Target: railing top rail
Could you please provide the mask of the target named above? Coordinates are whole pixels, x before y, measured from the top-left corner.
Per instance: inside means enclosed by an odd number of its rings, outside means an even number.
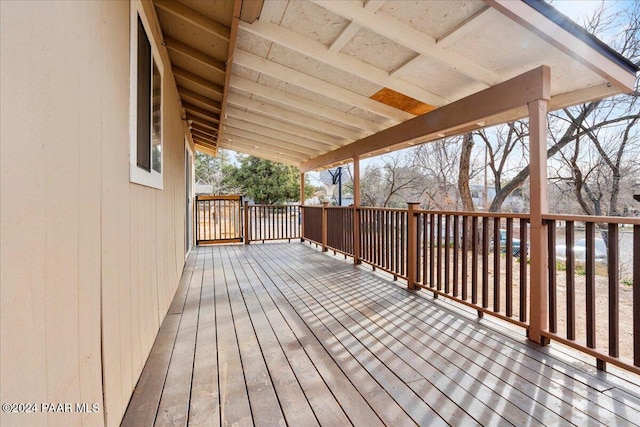
[[[307,208],[320,209],[324,206],[320,205],[301,205],[302,208]]]
[[[458,211],[438,211],[420,210],[416,210],[415,213],[420,214],[454,215],[461,216],[478,217],[501,218],[530,219],[530,215],[527,213],[515,213],[493,212],[480,212]]]
[[[235,195],[196,195],[196,200],[198,201],[205,200],[203,201],[210,200],[241,200],[243,196]]]
[[[299,207],[302,205],[296,204],[292,204],[294,205],[288,204],[250,204],[247,206],[252,207]]]
[[[543,214],[542,217],[545,220],[572,221],[577,222],[600,223],[625,224],[640,225],[640,218],[636,217],[623,217],[601,216],[575,215],[551,214]]]
[[[602,222],[610,224],[627,224],[640,225],[640,218],[625,216],[601,216],[581,215],[543,214],[542,219],[558,221],[590,222],[597,223]]]
[[[407,209],[395,208],[380,207],[366,206],[361,206],[357,209],[364,210],[371,210],[382,211],[403,212],[407,212]]]

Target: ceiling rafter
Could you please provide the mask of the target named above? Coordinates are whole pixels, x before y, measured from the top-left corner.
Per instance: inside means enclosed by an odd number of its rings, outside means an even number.
[[[201,117],[207,120],[219,120],[219,115],[212,112],[208,110],[197,107],[188,103],[183,102],[183,108],[189,113],[193,115]]]
[[[234,76],[231,82],[231,87],[263,97],[273,99],[273,101],[291,107],[316,115],[340,122],[346,125],[359,128],[368,131],[375,132],[385,128],[381,125],[367,120],[307,99],[302,97],[287,93],[282,91],[238,76]]]
[[[187,70],[181,69],[183,68],[173,67],[173,72],[176,80],[184,80],[196,85],[204,89],[212,92],[222,97],[223,91],[223,87],[215,83],[201,77]]]
[[[490,23],[492,7],[486,6],[463,21],[459,23],[452,28],[445,34],[443,36],[436,40],[436,45],[441,48],[445,49],[452,45],[467,35],[470,34],[486,25]]]
[[[255,124],[244,120],[229,116],[224,124],[232,127],[255,133],[260,133],[266,136],[281,140],[292,144],[304,146],[317,150],[326,150],[331,149],[331,145],[325,143],[319,142],[302,137],[299,135],[295,135]]]
[[[230,38],[230,29],[222,24],[176,1],[168,0],[155,0],[154,5],[160,9],[173,15],[185,21],[189,24],[193,25],[207,32],[216,38],[225,42],[229,42]]]
[[[362,27],[358,24],[352,21],[345,27],[345,28],[342,32],[332,43],[329,47],[329,50],[333,52],[339,52],[353,38]],[[372,12],[375,12],[381,8],[386,2],[386,0],[370,0],[365,2],[364,8]]]
[[[318,152],[315,149],[298,144],[293,144],[290,142],[275,138],[270,137],[260,133],[252,132],[226,124],[225,127],[225,135],[236,135],[236,136],[260,142],[274,146],[283,147],[288,147],[297,152],[309,156],[310,156]]]
[[[197,123],[210,129],[214,131],[218,131],[219,120],[212,118],[208,120],[202,118],[198,116],[196,116],[188,112],[187,113],[187,120]]]
[[[165,37],[165,43],[170,51],[183,55],[219,74],[224,78],[226,67],[223,62],[177,40],[173,39],[169,37]]]
[[[220,143],[219,147],[236,151],[242,153],[274,161],[291,165],[297,167],[304,159],[304,157],[294,157],[284,154],[281,155],[276,152],[272,154],[270,152],[260,149],[260,145],[256,149],[254,144],[233,140],[235,141]]]
[[[394,90],[431,105],[438,106],[445,105],[451,101],[437,94],[400,79],[391,76],[388,72],[349,55],[330,51],[325,45],[287,29],[273,24],[258,22],[251,24],[241,23],[240,28],[253,34],[326,64],[354,75],[362,79]]]
[[[194,122],[189,125],[189,129],[196,130],[203,134],[209,135],[212,138],[216,138],[218,133],[218,132],[203,126],[195,122]]]
[[[334,99],[369,111],[388,118],[392,122],[397,123],[411,118],[415,116],[400,110],[389,106],[344,88],[303,73],[262,57],[237,49],[234,60],[237,64],[253,70],[287,82],[314,92]]]
[[[359,139],[362,133],[353,131],[334,124],[326,122],[267,103],[249,98],[233,93],[229,93],[227,100],[228,104],[248,109],[254,112],[286,122],[330,135],[351,140]]]
[[[194,105],[198,104],[202,107],[220,113],[221,111],[221,103],[217,101],[199,94],[186,88],[182,87],[178,87],[178,91],[180,96],[183,100],[186,99],[190,101]]]
[[[488,86],[492,86],[500,81],[500,75],[454,52],[437,47],[435,39],[420,31],[386,14],[371,12],[352,2],[324,0],[310,0],[315,3],[334,13],[351,20],[364,27],[418,53],[437,60],[454,70],[473,79],[481,82]]]
[[[278,0],[265,0],[263,3],[261,12],[259,16],[259,20],[265,22],[270,22],[272,18],[274,13],[278,6],[282,1]]]
[[[315,151],[298,145],[294,145],[275,139],[270,138],[257,134],[230,127],[225,130],[225,138],[234,140],[239,139],[250,141],[256,144],[264,146],[266,148],[274,149],[278,151],[288,152],[293,155],[310,158],[312,156],[316,153]]]
[[[234,117],[257,125],[287,133],[294,136],[302,137],[325,144],[330,147],[337,148],[348,141],[343,138],[339,138],[305,128],[251,112],[232,107],[229,107],[227,111],[229,117]]]

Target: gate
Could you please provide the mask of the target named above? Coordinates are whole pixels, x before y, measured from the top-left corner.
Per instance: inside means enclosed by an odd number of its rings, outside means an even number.
[[[243,231],[242,196],[236,195],[220,195],[216,196],[204,195],[198,195],[196,198],[196,241],[197,245],[204,244],[226,243],[243,242]]]

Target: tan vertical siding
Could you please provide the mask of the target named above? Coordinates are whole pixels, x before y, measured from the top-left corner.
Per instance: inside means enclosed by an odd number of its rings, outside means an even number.
[[[1,323],[0,349],[2,361],[0,398],[3,402],[100,403],[99,414],[1,414],[1,425],[118,425],[175,290],[184,262],[184,134],[177,95],[166,63],[164,83],[164,190],[160,190],[129,183],[129,2],[42,2],[0,2],[2,103],[0,161],[0,233]]]

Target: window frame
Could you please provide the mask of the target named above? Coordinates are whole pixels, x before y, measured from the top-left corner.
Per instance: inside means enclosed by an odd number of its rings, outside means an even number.
[[[131,2],[130,23],[130,99],[129,178],[130,182],[141,185],[161,190],[163,189],[164,154],[164,93],[164,68],[156,42],[150,24],[142,7],[135,2]],[[150,106],[149,127],[150,171],[138,165],[138,37],[139,21],[140,21],[150,45],[151,56],[150,73]],[[153,118],[154,110],[153,100],[154,88],[154,65],[157,69],[159,74],[160,101],[159,105],[160,137],[160,172],[156,171],[153,166],[154,151],[153,136],[154,122]]]

